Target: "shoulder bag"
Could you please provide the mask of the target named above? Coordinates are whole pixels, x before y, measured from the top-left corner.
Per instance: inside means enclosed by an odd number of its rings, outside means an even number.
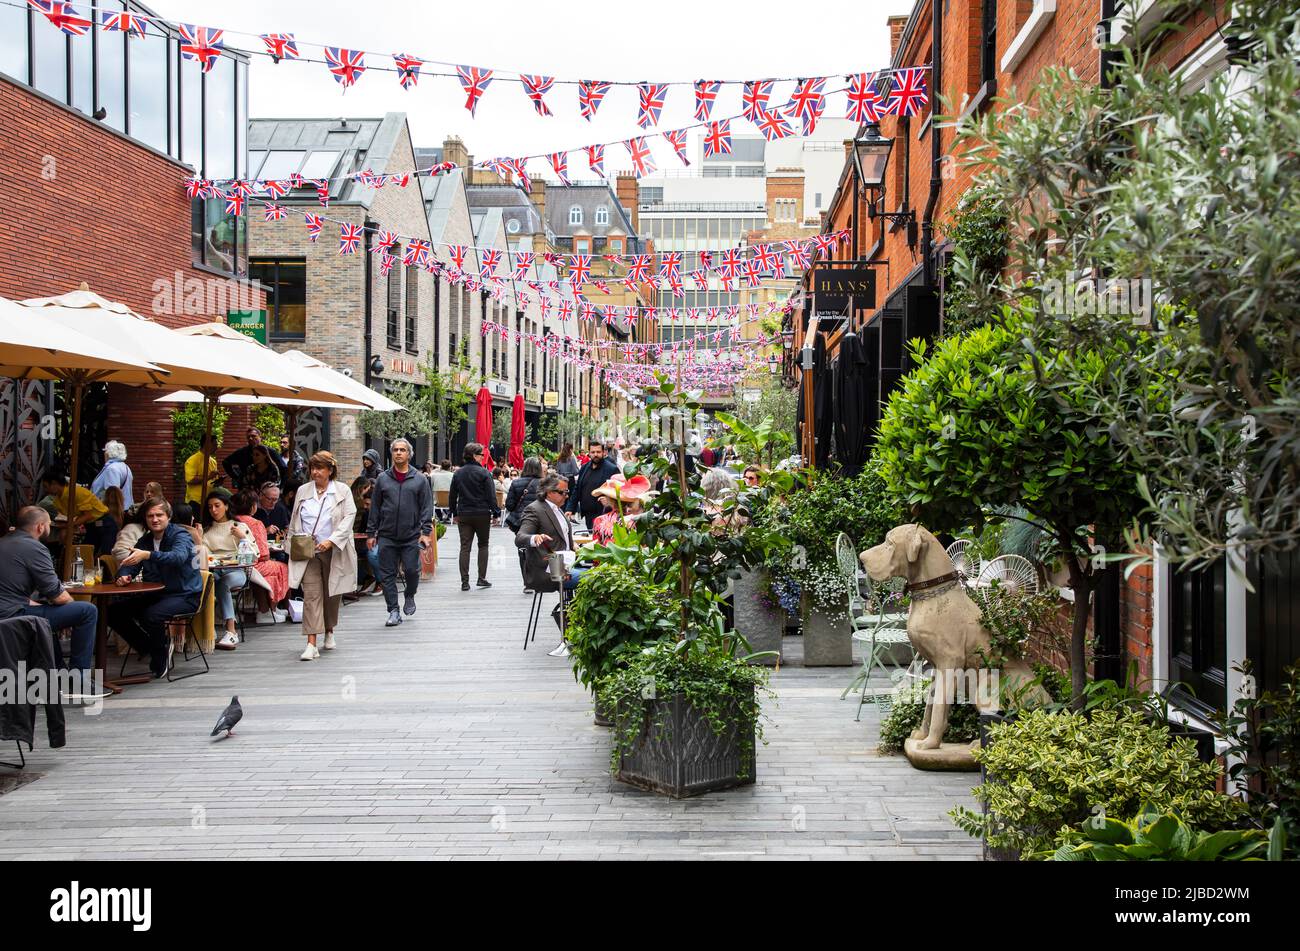
[[[327,500],[322,493],[320,506],[316,519],[313,524],[312,533],[295,533],[289,536],[289,554],[291,561],[297,562],[310,561],[315,554],[316,542],[314,536],[314,531]]]

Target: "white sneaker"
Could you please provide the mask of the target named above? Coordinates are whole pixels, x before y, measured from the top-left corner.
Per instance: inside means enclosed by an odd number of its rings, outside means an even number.
[[[324,640],[322,645],[322,649],[327,651],[334,650],[336,646],[334,636],[332,632],[327,632],[324,637]]]
[[[270,613],[273,623],[284,623],[287,619],[287,612],[283,610],[273,608]]]
[[[300,661],[310,661],[319,659],[320,655],[319,650],[313,645],[309,643],[300,657]]]
[[[255,623],[258,625],[267,624],[274,624],[275,622],[274,612],[269,611],[265,612],[258,611],[256,615],[256,619]]]
[[[557,657],[567,657],[570,655],[570,651],[567,642],[563,641],[555,648],[548,652],[548,656]]]
[[[216,644],[217,648],[223,650],[235,650],[238,645],[238,637],[237,633],[228,631]]]

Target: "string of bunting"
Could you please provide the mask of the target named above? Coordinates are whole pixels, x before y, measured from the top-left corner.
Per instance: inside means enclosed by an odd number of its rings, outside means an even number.
[[[414,89],[422,77],[455,77],[466,95],[465,108],[473,115],[494,80],[518,83],[538,116],[553,116],[546,98],[556,85],[577,86],[580,115],[590,122],[613,87],[636,87],[639,128],[646,129],[656,126],[671,87],[691,86],[696,119],[707,122],[722,87],[742,85],[745,113],[757,125],[768,109],[773,86],[785,82],[796,83],[789,105],[802,117],[810,116],[813,123],[825,108],[827,76],[746,79],[698,79],[690,81],[614,81],[583,79],[563,79],[521,70],[516,72],[450,62],[404,52],[380,53],[334,45],[299,42],[292,32],[251,33],[168,21],[158,16],[89,5],[90,18],[81,15],[73,3],[54,0],[27,0],[27,5],[41,13],[52,24],[70,37],[86,36],[97,23],[106,32],[123,32],[132,38],[147,36],[151,24],[155,32],[174,31],[179,35],[181,56],[208,72],[226,49],[273,58],[274,62],[293,61],[322,63],[345,91],[370,70],[395,74],[402,89]],[[845,73],[849,86],[846,117],[865,122],[867,113],[911,115],[924,104],[927,66]],[[252,49],[227,45],[227,37],[247,37],[255,43]],[[4,6],[21,6],[13,0],[0,0]],[[319,56],[304,55],[304,51],[319,50]]]

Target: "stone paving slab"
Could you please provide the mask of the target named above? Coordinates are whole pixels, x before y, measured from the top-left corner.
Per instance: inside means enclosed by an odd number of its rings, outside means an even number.
[[[786,638],[786,663],[772,678],[779,700],[771,706],[755,785],[685,801],[672,801],[618,784],[608,773],[610,732],[592,723],[592,703],[563,660],[546,656],[558,636],[544,614],[535,644],[520,649],[531,598],[522,595],[511,538],[501,529],[492,530],[492,589],[460,592],[452,543],[444,538],[438,576],[420,588],[418,613],[395,629],[385,628],[382,597],[344,606],[336,650],[309,664],[297,661],[303,642],[298,626],[250,627],[239,650],[211,657],[212,673],[186,681],[135,686],[106,701],[99,716],[68,708],[68,746],[58,751],[42,747],[43,722],[27,769],[39,778],[0,796],[0,859],[530,859],[979,859],[980,845],[955,829],[945,814],[956,804],[971,806],[972,775],[917,772],[901,758],[876,754],[878,719],[873,705],[854,723],[855,699],[838,700],[852,668],[803,668],[799,638]],[[211,740],[207,733],[232,694],[239,694],[246,716],[230,739]]]

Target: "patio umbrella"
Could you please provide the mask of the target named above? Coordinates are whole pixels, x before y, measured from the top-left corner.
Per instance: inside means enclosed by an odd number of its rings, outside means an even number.
[[[829,461],[834,431],[835,392],[834,378],[829,366],[824,335],[818,333],[814,349],[814,403],[812,415],[815,440],[814,457],[816,468],[825,468]]]
[[[841,339],[837,369],[834,375],[834,422],[837,457],[848,475],[858,474],[866,461],[869,431],[873,414],[868,398],[869,359],[861,338],[855,333],[848,333]]]
[[[524,461],[523,445],[526,437],[525,414],[524,398],[522,394],[516,394],[512,409],[511,441],[507,459],[509,465],[515,468],[522,468]]]
[[[70,571],[74,530],[81,407],[85,386],[98,382],[115,382],[140,385],[161,383],[168,376],[165,369],[75,330],[37,319],[25,306],[0,297],[0,375],[20,379],[62,380],[68,388],[68,397],[72,412],[70,450],[70,482],[67,519],[64,532],[64,575]]]
[[[490,471],[493,467],[490,448],[492,430],[492,397],[490,391],[485,387],[481,387],[476,397],[477,408],[476,421],[476,441],[484,446],[484,464]]]

